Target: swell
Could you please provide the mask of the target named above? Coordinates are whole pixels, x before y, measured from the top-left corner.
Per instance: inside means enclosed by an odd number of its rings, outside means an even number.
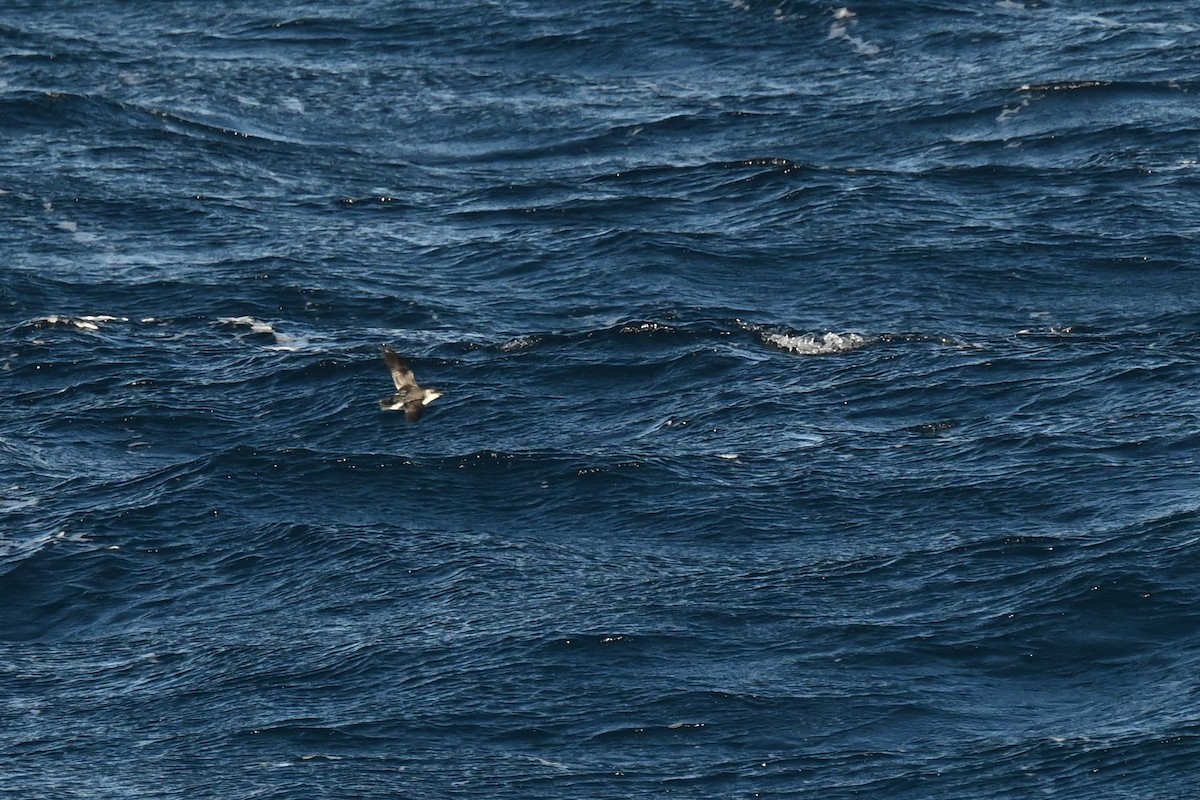
[[[701,138],[721,131],[733,122],[760,115],[749,112],[716,110],[697,113],[680,114],[615,125],[601,124],[533,146],[507,146],[497,143],[474,154],[460,154],[454,161],[465,164],[503,163],[513,165],[536,160],[567,163],[584,156],[594,159],[601,154],[619,157],[627,154],[630,147],[645,140],[653,141],[693,137]]]
[[[135,132],[144,134],[171,133],[182,134],[196,140],[220,141],[225,144],[237,143],[252,148],[280,148],[294,143],[284,138],[239,130],[235,127],[190,118],[184,115],[141,106],[133,103],[114,100],[99,94],[78,94],[59,92],[36,92],[24,91],[9,94],[0,99],[0,118],[14,134],[28,134],[36,131],[98,128],[124,132],[127,136]]]
[[[630,400],[675,397],[662,412],[639,415],[654,430],[673,417],[677,401],[726,384],[746,413],[780,408],[780,399],[819,400],[811,391],[796,396],[790,373],[801,369],[855,404],[842,418],[869,428],[888,419],[888,430],[904,435],[926,433],[959,439],[971,423],[976,447],[1009,453],[1044,452],[1056,442],[1097,454],[1137,442],[1125,421],[1092,431],[1058,422],[1057,408],[1092,404],[1104,414],[1110,389],[1147,395],[1157,377],[1192,369],[1186,359],[1158,357],[1152,367],[1135,360],[1188,335],[1147,335],[1139,330],[1049,329],[966,339],[941,334],[808,331],[725,316],[717,309],[671,310],[593,327],[468,340],[449,335],[407,348],[423,374],[430,371],[453,390],[442,409],[476,408],[463,422],[470,440],[506,418],[506,406],[482,401],[488,392],[548,413],[591,414],[606,425],[630,409],[610,404],[613,387],[631,387]],[[14,346],[5,364],[29,383],[21,398],[55,402],[53,414],[22,412],[21,417],[47,432],[68,423],[112,443],[137,441],[137,433],[119,434],[120,424],[153,439],[215,423],[226,438],[248,444],[281,432],[323,443],[336,438],[336,421],[348,413],[366,419],[375,396],[387,389],[374,341],[254,319],[133,321],[95,315],[52,315],[9,330]],[[1178,426],[1172,421],[1155,440],[1168,448],[1180,447]],[[246,419],[259,419],[267,430],[249,436],[237,428]],[[837,357],[826,369],[800,365],[811,356]],[[701,403],[702,417],[723,405],[719,394]],[[104,360],[77,361],[86,345]],[[767,381],[768,392],[746,392],[755,381]],[[976,410],[967,419],[955,408],[967,406]],[[188,355],[198,350],[206,355],[201,365]],[[362,429],[350,441],[366,440],[370,429]],[[922,409],[921,416],[900,412],[904,408]],[[946,357],[926,363],[938,351]]]
[[[1019,178],[1022,168],[1067,175],[1073,171],[1116,175],[1126,171],[1164,166],[1158,153],[1176,154],[1179,162],[1186,158],[1180,147],[1187,128],[1189,98],[1196,87],[1185,82],[1171,81],[1141,82],[1131,81],[1085,80],[1021,85],[1010,90],[986,89],[954,102],[955,107],[930,109],[926,103],[915,103],[901,113],[918,138],[948,149],[953,158],[935,168],[942,170],[979,170],[974,160],[990,156],[1000,176],[1010,173]],[[1146,150],[1148,142],[1153,145],[1149,152],[1133,159],[1126,143],[1138,150]]]

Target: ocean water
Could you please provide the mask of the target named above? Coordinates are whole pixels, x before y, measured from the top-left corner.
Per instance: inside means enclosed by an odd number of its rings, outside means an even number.
[[[0,18],[0,798],[628,798],[632,797],[1187,798],[1200,780],[1200,204],[1200,18],[1190,3],[880,1],[845,7],[798,0],[184,2],[5,0]],[[416,426],[376,404],[393,389],[379,352],[384,343],[409,356],[421,381],[445,392]]]

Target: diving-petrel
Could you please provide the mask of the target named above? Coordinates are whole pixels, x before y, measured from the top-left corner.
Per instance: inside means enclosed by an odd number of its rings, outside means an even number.
[[[412,369],[408,362],[388,346],[383,346],[382,351],[384,359],[389,369],[397,390],[395,394],[379,401],[381,410],[395,411],[404,410],[408,423],[414,423],[420,420],[427,405],[442,396],[441,392],[433,388],[422,388],[417,383]]]

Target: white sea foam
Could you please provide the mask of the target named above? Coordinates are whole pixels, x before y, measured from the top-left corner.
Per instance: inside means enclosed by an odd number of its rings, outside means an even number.
[[[541,337],[531,336],[517,338],[504,343],[498,348],[503,352],[513,352],[525,349],[534,346],[540,339]]]
[[[774,333],[762,333],[763,342],[800,355],[824,355],[851,351],[862,347],[872,342],[868,338],[856,333],[842,334],[829,332],[820,335],[814,334],[789,335]]]
[[[882,49],[860,37],[851,35],[849,31],[851,26],[857,23],[855,12],[844,6],[833,11],[833,21],[830,25],[828,38],[844,40],[852,46],[857,53],[868,56],[874,56],[879,54]]]
[[[38,505],[40,501],[38,498],[0,498],[0,513],[9,513],[33,507]]]
[[[34,553],[47,547],[55,546],[59,543],[88,544],[92,543],[92,539],[82,533],[70,533],[64,529],[57,529],[27,539],[15,540],[0,538],[0,557],[21,556]],[[20,509],[7,509],[11,511]]]
[[[250,333],[259,334],[266,334],[273,337],[275,344],[266,348],[270,350],[296,351],[308,342],[302,338],[295,337],[279,332],[270,324],[249,316],[241,316],[230,318],[222,318],[217,321],[224,324],[249,327]]]
[[[624,334],[649,333],[667,333],[674,332],[674,328],[667,325],[656,322],[641,322],[639,323],[627,324],[620,329],[619,333]]]
[[[1030,103],[1029,98],[1024,98],[1020,103],[1014,106],[1006,106],[1000,111],[996,118],[996,122],[1003,122],[1018,114],[1021,110],[1029,107]]]
[[[101,325],[112,322],[127,322],[128,318],[109,315],[84,315],[76,317],[61,315],[52,315],[32,320],[35,325],[69,325],[80,329],[94,332],[99,330]]]

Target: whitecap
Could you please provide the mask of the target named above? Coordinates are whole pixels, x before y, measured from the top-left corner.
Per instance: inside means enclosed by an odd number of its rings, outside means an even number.
[[[231,318],[222,318],[217,321],[228,325],[243,326],[248,327],[253,334],[266,334],[273,337],[275,344],[266,348],[270,350],[297,351],[301,346],[308,344],[306,340],[279,332],[270,324],[249,316],[240,316]]]
[[[531,336],[517,338],[504,343],[498,348],[503,352],[513,352],[531,347],[539,341],[541,337]]]
[[[819,355],[846,352],[858,349],[870,343],[870,339],[859,334],[851,333],[843,335],[831,332],[819,335],[809,334],[790,335],[774,333],[762,334],[764,342],[791,352],[803,355]]]
[[[1006,106],[1000,111],[996,118],[996,122],[1004,122],[1016,115],[1023,109],[1028,108],[1030,104],[1029,98],[1024,98],[1020,103],[1015,106]]]
[[[876,56],[881,52],[881,48],[858,36],[854,36],[849,33],[850,26],[856,24],[856,14],[847,8],[843,7],[833,11],[833,21],[830,25],[828,38],[832,40],[843,40],[850,44],[858,54],[869,56]]]
[[[624,325],[619,331],[620,334],[655,333],[672,333],[676,330],[670,326],[656,322],[639,322]]]
[[[128,318],[109,315],[84,315],[77,317],[73,317],[62,315],[50,315],[50,316],[38,318],[32,321],[34,325],[68,325],[80,329],[94,332],[99,330],[101,325],[110,322],[127,322]]]

